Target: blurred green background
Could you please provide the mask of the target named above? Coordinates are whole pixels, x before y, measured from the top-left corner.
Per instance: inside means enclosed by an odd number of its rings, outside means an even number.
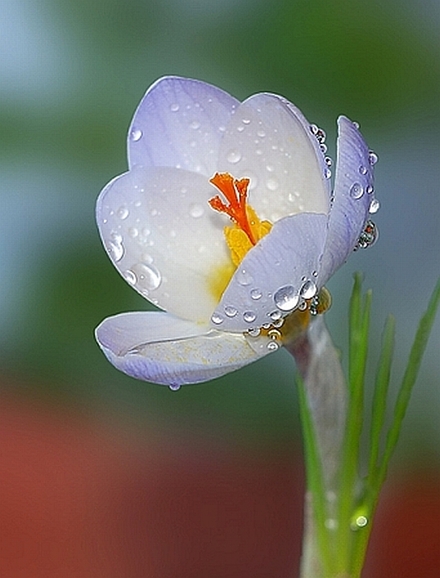
[[[337,115],[344,114],[360,122],[365,139],[381,158],[376,171],[376,191],[382,207],[375,219],[381,233],[379,242],[371,249],[357,252],[328,285],[335,301],[327,319],[336,344],[344,350],[348,301],[354,270],[365,272],[365,286],[374,289],[372,358],[377,351],[383,318],[392,311],[397,319],[396,375],[402,371],[415,328],[439,274],[440,170],[440,6],[437,1],[273,0],[0,0],[0,141],[1,145],[0,356],[3,397],[15,396],[55,408],[65,407],[120,431],[141,432],[146,428],[174,440],[189,432],[194,438],[238,446],[254,452],[273,452],[276,447],[296,447],[299,431],[293,365],[284,351],[213,383],[184,388],[177,393],[125,377],[109,365],[94,342],[93,329],[103,318],[121,311],[146,309],[149,305],[131,290],[114,269],[101,246],[94,220],[94,203],[101,188],[115,175],[126,170],[125,138],[132,114],[147,87],[161,75],[174,74],[197,78],[216,84],[241,99],[261,90],[280,93],[296,104],[311,121],[326,129],[332,155]],[[395,468],[440,467],[440,355],[440,326],[437,320],[406,422]]]

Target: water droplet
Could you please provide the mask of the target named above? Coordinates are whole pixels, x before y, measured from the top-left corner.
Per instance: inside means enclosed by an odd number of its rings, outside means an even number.
[[[243,318],[247,323],[251,323],[256,320],[256,316],[255,312],[251,311],[245,311],[243,314]]]
[[[131,140],[135,142],[139,141],[141,139],[143,132],[139,129],[134,128],[131,132]]]
[[[320,145],[320,147],[321,151],[325,154],[326,153],[328,149],[327,145],[323,143],[323,144]]]
[[[353,199],[357,199],[361,198],[364,192],[364,190],[361,184],[356,182],[352,185],[350,190],[350,194]]]
[[[241,153],[237,150],[236,149],[232,149],[228,152],[227,157],[228,162],[236,164],[234,163],[236,163],[240,161],[242,157]]]
[[[145,227],[145,228],[142,229],[142,234],[144,237],[148,237],[151,233],[150,229],[149,229]]]
[[[152,262],[153,264],[153,258],[150,254],[146,253],[143,253],[141,257],[143,263],[150,265]]]
[[[251,120],[246,118],[243,118],[242,121],[243,124],[248,125],[251,123]]]
[[[192,203],[190,206],[189,211],[190,215],[194,218],[201,218],[204,213],[204,209],[202,205],[197,203]]]
[[[359,168],[359,173],[362,175],[366,175],[368,171],[368,169],[363,165],[362,164]]]
[[[299,296],[295,292],[295,288],[291,285],[287,285],[278,289],[274,295],[274,301],[276,306],[283,311],[290,311],[295,308],[299,301]]]
[[[274,171],[274,167],[273,165],[269,165],[269,163],[266,167],[266,169],[268,172],[272,172]]]
[[[317,288],[314,282],[310,280],[306,280],[304,284],[302,286],[300,290],[300,296],[305,299],[310,299],[314,297],[317,291]]]
[[[368,185],[366,188],[367,195],[368,194],[372,194],[374,191],[374,187],[372,185]]]
[[[212,323],[216,325],[220,325],[224,320],[223,316],[217,312],[214,312],[211,317],[211,319]]]
[[[333,163],[332,158],[328,156],[326,156],[324,160],[325,160],[326,165],[329,167],[331,167]]]
[[[373,245],[377,241],[379,234],[377,227],[373,221],[367,220],[363,231],[354,249],[355,250],[362,248],[367,248]]]
[[[181,386],[180,384],[171,384],[168,386],[171,391],[176,391],[180,390]]]
[[[379,158],[377,154],[373,151],[369,151],[369,154],[368,159],[371,166],[373,166],[378,162]]]
[[[269,351],[275,351],[279,349],[279,344],[275,341],[269,341],[271,342],[267,343],[267,346],[266,346]]]
[[[123,245],[122,236],[116,233],[111,233],[110,239],[106,245],[109,252],[111,256],[115,262],[119,262],[122,258],[124,254],[125,250]]]
[[[360,128],[360,124],[356,121],[353,121],[352,124],[356,129],[359,129]]]
[[[186,194],[188,191],[187,187],[182,186],[180,190],[181,194]]]
[[[131,227],[128,229],[128,233],[131,238],[136,238],[138,236],[139,232],[137,228],[135,227]]]
[[[125,220],[129,215],[129,211],[127,207],[124,205],[117,210],[117,215],[121,220]]]
[[[158,269],[153,265],[141,262],[137,264],[132,267],[132,269],[135,274],[137,278],[137,287],[145,290],[150,291],[157,289],[160,285],[162,281],[162,277]]]
[[[325,168],[324,171],[324,178],[326,179],[330,179],[332,174],[330,169],[329,168]]]
[[[261,331],[259,328],[250,328],[247,333],[252,337],[258,337],[260,335]]]
[[[173,103],[170,105],[170,109],[172,112],[176,112],[178,111],[180,107],[179,104],[175,103]]]
[[[299,305],[298,304],[298,309],[301,311],[305,311],[307,308],[307,302],[305,301],[301,301]]]
[[[282,315],[282,314],[280,311],[276,310],[269,314],[269,316],[273,321],[277,321],[281,319]]]
[[[248,286],[253,280],[253,278],[249,272],[245,269],[240,269],[236,271],[235,275],[239,284],[243,286]]]
[[[190,128],[197,130],[199,127],[200,129],[200,122],[196,120],[195,120],[190,123]]]
[[[266,181],[266,186],[269,190],[273,191],[277,190],[279,186],[279,182],[278,181],[276,178],[271,178]]]
[[[238,126],[237,127],[237,131],[239,132],[243,132],[245,127],[241,125],[240,125]]]
[[[134,272],[129,269],[123,273],[124,278],[129,284],[133,285],[136,283],[137,279],[137,278]]]
[[[224,309],[226,316],[231,318],[236,316],[238,312],[236,308],[231,306],[225,306]]]
[[[374,214],[379,210],[380,206],[380,202],[376,199],[372,199],[369,208],[369,212],[370,214]]]
[[[250,295],[253,300],[258,300],[262,297],[262,293],[260,289],[259,288],[255,288],[251,290]]]
[[[259,138],[264,138],[266,135],[265,131],[261,129],[257,131],[257,136],[261,137]]]

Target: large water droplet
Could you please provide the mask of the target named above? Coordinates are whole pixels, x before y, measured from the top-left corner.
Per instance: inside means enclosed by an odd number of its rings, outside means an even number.
[[[111,256],[115,262],[119,262],[122,258],[124,254],[125,250],[123,244],[122,236],[116,233],[112,233],[109,240],[106,245],[109,252]]]
[[[129,211],[127,207],[124,205],[118,209],[116,214],[121,220],[125,220],[129,215]]]
[[[276,306],[283,311],[290,311],[295,308],[299,301],[299,296],[296,294],[295,289],[292,285],[287,285],[278,289],[274,295],[274,301]]]
[[[236,271],[235,275],[239,284],[243,286],[248,286],[253,280],[253,278],[251,274],[245,269],[240,269]]]
[[[262,297],[262,293],[260,289],[259,288],[255,288],[250,291],[250,295],[253,300],[258,300]]]
[[[374,165],[378,162],[379,158],[377,154],[373,151],[370,151],[369,153],[369,157],[368,157],[370,165]]]
[[[225,314],[226,316],[231,318],[236,316],[238,312],[236,308],[231,306],[225,306],[224,308]]]
[[[131,132],[130,136],[132,141],[136,142],[140,140],[142,137],[143,132],[139,129],[134,128]]]
[[[361,198],[364,192],[364,190],[361,184],[356,182],[352,185],[350,190],[350,194],[353,199],[357,199]]]
[[[131,268],[137,278],[136,286],[143,290],[151,291],[157,289],[160,285],[162,281],[162,277],[158,269],[154,265],[150,264],[142,263],[138,263]]]
[[[369,208],[369,212],[370,214],[374,214],[379,210],[380,206],[380,202],[376,199],[372,199]]]
[[[235,149],[232,149],[228,152],[227,157],[228,162],[229,162],[234,164],[240,161],[242,157],[241,152]]]
[[[136,275],[135,274],[132,270],[128,269],[123,274],[123,275],[125,279],[129,284],[133,285],[136,283],[137,279]]]
[[[194,218],[201,218],[204,213],[204,209],[202,205],[197,203],[192,203],[190,206],[189,211],[190,215]]]
[[[212,323],[216,325],[220,325],[224,320],[223,316],[217,312],[214,312],[211,317],[211,319]]]
[[[305,299],[310,299],[314,297],[317,291],[317,288],[314,282],[310,280],[306,280],[304,284],[302,286],[300,290],[300,296]]]
[[[256,316],[255,312],[251,311],[245,311],[243,314],[243,318],[245,322],[250,323],[251,323],[256,320]]]

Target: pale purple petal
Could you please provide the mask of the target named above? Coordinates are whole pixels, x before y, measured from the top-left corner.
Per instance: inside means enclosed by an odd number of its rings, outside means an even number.
[[[211,178],[217,167],[217,163],[219,144],[232,112],[239,102],[225,92],[201,81],[169,76],[160,79],[150,87],[137,108],[129,130],[128,143],[129,166],[169,166],[199,172]]]
[[[97,202],[97,221],[102,240],[115,266],[128,283],[154,304],[182,318],[207,323],[220,295],[212,291],[213,281],[219,270],[232,269],[229,253],[223,235],[223,217],[209,206],[208,201],[216,192],[206,177],[183,170],[166,167],[137,167],[115,179],[104,188]]]
[[[213,326],[226,331],[243,331],[270,323],[289,313],[300,303],[301,297],[312,298],[316,292],[316,277],[327,233],[327,216],[321,214],[303,213],[288,217],[276,222],[269,234],[250,250],[237,269],[211,319]]]
[[[119,315],[105,319],[96,330],[96,339],[109,361],[118,369],[135,378],[176,388],[184,384],[197,383],[210,380],[240,368],[271,352],[267,350],[258,355],[247,343],[245,337],[241,334],[222,333],[203,326],[179,319],[163,312],[133,312]]]
[[[355,124],[345,117],[341,116],[338,120],[339,134],[337,144],[337,159],[334,198],[330,212],[328,227],[328,235],[319,275],[319,281],[320,285],[324,284],[345,261],[354,249],[364,228],[374,196],[373,179],[373,167],[370,161],[369,149],[358,128]]]
[[[250,203],[257,212],[260,218],[274,222],[286,216],[302,212],[329,213],[330,185],[324,156],[317,139],[312,132],[310,125],[300,112],[288,101],[272,94],[256,94],[245,101],[233,112],[220,147],[218,168],[220,172],[228,172],[236,178],[250,178]]]

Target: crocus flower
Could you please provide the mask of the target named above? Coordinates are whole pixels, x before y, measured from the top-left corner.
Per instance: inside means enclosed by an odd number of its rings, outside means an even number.
[[[135,113],[128,135],[128,171],[112,180],[102,191],[97,202],[97,221],[102,240],[115,267],[132,287],[163,311],[128,312],[105,319],[96,330],[96,339],[110,362],[129,376],[178,388],[183,384],[207,381],[244,366],[272,352],[307,326],[311,316],[325,309],[329,301],[323,286],[354,249],[373,243],[376,229],[367,216],[379,208],[373,192],[373,166],[378,157],[367,148],[356,124],[341,116],[338,121],[339,133],[334,191],[331,186],[331,159],[326,156],[325,132],[307,121],[299,110],[282,96],[265,93],[253,95],[242,103],[223,91],[204,82],[176,77],[159,78],[148,90]]]

